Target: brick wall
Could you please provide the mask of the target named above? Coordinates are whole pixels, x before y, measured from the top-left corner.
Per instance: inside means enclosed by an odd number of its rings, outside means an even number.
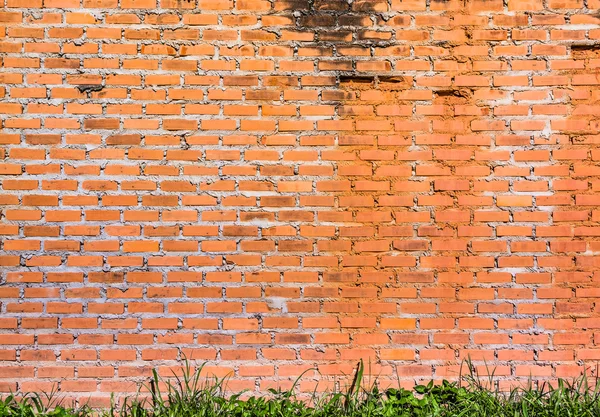
[[[230,388],[262,391],[275,386],[289,387],[301,372],[315,366],[301,381],[301,390],[328,389],[344,382],[362,357],[385,385],[457,377],[460,361],[469,355],[481,371],[493,366],[501,384],[575,376],[600,358],[600,260],[599,130],[600,0],[353,0],[14,0],[6,0],[1,13],[1,184],[0,391],[48,390],[56,383],[66,395],[107,405],[110,392],[132,393],[155,366],[165,375],[185,357],[208,362],[205,374],[230,375]]]

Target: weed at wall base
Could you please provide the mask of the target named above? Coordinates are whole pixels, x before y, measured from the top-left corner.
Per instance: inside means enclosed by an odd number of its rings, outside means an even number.
[[[359,362],[351,386],[345,391],[332,392],[320,395],[315,393],[309,403],[297,397],[294,388],[284,391],[271,389],[269,395],[242,399],[243,392],[228,396],[225,389],[226,378],[209,380],[201,377],[202,365],[194,371],[187,362],[182,375],[167,379],[161,378],[155,371],[147,387],[151,393],[149,398],[125,398],[118,407],[115,403],[109,410],[95,410],[85,405],[78,408],[66,408],[61,405],[56,392],[52,392],[46,395],[30,394],[19,399],[11,395],[0,401],[0,417],[255,417],[489,417],[600,417],[600,392],[597,384],[592,382],[585,376],[570,383],[561,379],[555,387],[545,384],[540,387],[515,388],[509,392],[489,389],[493,385],[481,380],[468,362],[469,373],[458,382],[443,381],[439,386],[431,382],[425,385],[417,385],[411,390],[400,388],[381,389],[376,382],[368,386],[363,386],[364,363]]]

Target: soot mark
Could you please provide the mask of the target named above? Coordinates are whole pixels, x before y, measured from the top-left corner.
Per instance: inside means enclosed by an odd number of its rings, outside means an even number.
[[[596,52],[600,51],[600,44],[573,44],[575,45],[571,45],[571,51],[574,52],[586,52],[591,51]]]
[[[77,85],[77,87],[76,87],[79,91],[81,93],[96,92],[101,91],[104,87],[103,85],[97,84],[83,84],[81,85]]]
[[[387,1],[379,0],[359,0],[352,3],[352,10],[359,12],[382,12],[388,10],[388,6]]]
[[[375,80],[375,76],[366,76],[346,75],[342,75],[339,77],[341,85],[342,84],[346,83],[365,84],[373,84]]]
[[[571,48],[571,54],[573,58],[577,59],[596,58],[600,56],[600,44],[594,43],[596,44],[572,44],[570,48]]]
[[[445,90],[439,90],[435,91],[435,92],[438,97],[456,97],[469,98],[471,97],[471,93],[467,90],[449,89]]]
[[[407,80],[402,76],[379,76],[379,82],[382,83],[392,83],[396,84],[399,83],[403,83]]]

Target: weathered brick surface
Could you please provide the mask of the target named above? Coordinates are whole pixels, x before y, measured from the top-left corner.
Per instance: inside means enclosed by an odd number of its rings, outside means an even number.
[[[6,0],[1,13],[1,184],[0,391],[49,389],[53,383],[70,395],[106,404],[110,392],[128,393],[156,367],[165,375],[185,357],[209,362],[206,373],[231,374],[230,387],[261,391],[279,384],[286,388],[306,368],[317,367],[304,377],[301,390],[326,389],[343,380],[361,357],[385,383],[412,385],[413,380],[455,378],[461,359],[470,356],[481,369],[494,366],[501,383],[574,376],[600,358],[600,261],[599,73],[600,4],[599,0],[353,0],[159,0]]]

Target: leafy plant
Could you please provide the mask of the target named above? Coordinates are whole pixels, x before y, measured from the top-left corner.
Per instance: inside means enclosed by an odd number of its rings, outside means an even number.
[[[139,395],[122,399],[119,406],[114,400],[109,410],[93,410],[88,407],[68,408],[62,405],[56,391],[45,394],[28,394],[20,398],[10,395],[0,401],[0,417],[248,417],[600,417],[600,384],[591,383],[586,376],[572,382],[559,380],[555,387],[546,383],[537,388],[531,382],[526,388],[516,388],[506,394],[496,387],[492,371],[485,379],[480,376],[471,362],[465,361],[468,372],[460,377],[458,382],[443,381],[438,386],[432,382],[415,386],[412,390],[391,388],[382,391],[376,380],[369,385],[364,384],[365,369],[362,361],[358,364],[351,384],[347,390],[330,392],[322,395],[313,394],[310,402],[296,395],[296,387],[302,375],[297,379],[290,390],[271,389],[267,396],[243,398],[245,391],[229,396],[226,390],[227,378],[203,378],[203,364],[194,370],[187,361],[180,376],[175,373],[172,378],[161,378],[155,370],[146,387],[150,395]]]
[[[18,399],[12,394],[3,399],[0,398],[0,417],[90,417],[92,411],[89,407],[85,406],[78,408],[68,408],[63,406],[56,390],[54,389],[49,393],[31,393],[25,394],[23,398]]]

